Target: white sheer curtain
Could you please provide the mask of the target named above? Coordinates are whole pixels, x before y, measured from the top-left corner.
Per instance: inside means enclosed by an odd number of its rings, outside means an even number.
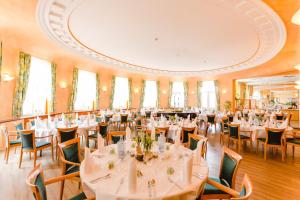
[[[145,81],[144,98],[143,107],[149,108],[153,108],[157,106],[157,82],[155,81]]]
[[[129,100],[129,89],[128,78],[120,77],[116,77],[115,80],[114,96],[113,99],[113,108],[126,108]]]
[[[216,99],[215,86],[214,81],[203,81],[202,85],[201,98],[202,107],[209,109],[216,109],[217,103]]]
[[[78,71],[78,76],[77,93],[75,102],[74,107],[75,110],[88,110],[92,109],[93,103],[94,102],[96,101],[96,73],[81,70]]]
[[[182,82],[173,82],[172,88],[171,105],[173,107],[181,108],[184,107],[184,83]]]
[[[51,72],[51,63],[47,61],[43,60],[37,58],[32,56],[31,59],[30,73],[29,75],[28,86],[25,98],[23,105],[23,115],[26,115],[41,114],[45,113],[45,106],[46,100],[51,101],[52,97],[51,90],[52,83]],[[48,105],[50,105],[50,102],[49,103]]]

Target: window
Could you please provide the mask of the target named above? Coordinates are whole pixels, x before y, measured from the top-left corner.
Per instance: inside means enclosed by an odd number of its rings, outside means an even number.
[[[156,81],[145,81],[144,96],[143,108],[144,107],[149,108],[153,108],[157,106],[157,85]]]
[[[75,102],[74,107],[75,110],[88,110],[92,109],[93,102],[97,101],[96,100],[96,74],[94,73],[82,70],[78,70],[78,76],[77,93]]]
[[[115,80],[114,96],[113,99],[113,108],[126,108],[129,100],[129,89],[128,78],[118,77],[116,77]]]
[[[35,57],[31,57],[31,64],[29,73],[29,77],[26,95],[25,98],[23,105],[23,115],[26,115],[41,114],[45,113],[45,108],[46,98],[49,102],[49,106],[50,104],[51,99],[52,95],[51,92],[52,86],[51,67],[51,63],[47,61],[39,59]]]
[[[201,94],[201,99],[202,107],[210,109],[216,109],[216,97],[215,86],[214,81],[203,81],[202,89]]]
[[[179,108],[184,107],[184,86],[183,82],[173,82],[172,89],[171,103],[171,107],[175,107]]]

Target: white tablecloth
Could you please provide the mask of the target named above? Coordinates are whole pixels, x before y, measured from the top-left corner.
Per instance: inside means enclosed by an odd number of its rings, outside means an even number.
[[[116,145],[107,146],[104,151],[100,153],[96,150],[93,154],[99,154],[105,157],[98,158],[94,158],[98,167],[93,172],[85,173],[84,164],[83,162],[80,168],[80,174],[83,185],[83,189],[88,197],[95,197],[99,200],[104,199],[106,200],[111,199],[150,199],[148,187],[148,181],[154,178],[156,183],[153,190],[152,199],[174,198],[179,199],[194,199],[199,193],[200,187],[204,184],[208,174],[208,169],[206,161],[203,159],[199,165],[193,165],[193,174],[197,173],[202,175],[202,177],[193,176],[191,184],[184,184],[182,180],[183,157],[187,154],[191,154],[191,151],[181,146],[180,148],[174,148],[175,146],[169,144],[171,149],[165,152],[171,156],[167,159],[158,158],[152,160],[146,164],[142,162],[138,162],[137,167],[144,175],[138,178],[137,183],[137,193],[128,193],[128,185],[127,176],[129,160],[131,159],[129,155],[121,162],[117,155],[113,155],[108,152],[114,147],[117,153]],[[89,182],[98,177],[108,173],[112,174],[110,178],[94,183]],[[168,167],[173,167],[175,173],[171,177],[176,183],[176,184],[169,182],[167,172]],[[109,161],[113,161],[115,164],[115,168],[110,171],[107,167]],[[120,187],[119,191],[116,193],[118,187],[122,178],[124,179],[124,183]],[[127,149],[135,150],[127,144]],[[157,151],[157,147],[156,146],[152,148]]]

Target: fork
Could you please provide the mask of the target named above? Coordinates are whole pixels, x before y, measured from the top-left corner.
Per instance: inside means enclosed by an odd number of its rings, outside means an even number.
[[[169,182],[173,184],[180,189],[182,190],[184,189],[173,180],[169,177],[168,178]]]
[[[118,193],[121,187],[121,186],[124,182],[124,178],[123,176],[120,180],[120,182],[115,193],[116,195]]]
[[[109,173],[105,175],[92,180],[89,182],[93,184],[99,181],[110,177],[112,175]]]

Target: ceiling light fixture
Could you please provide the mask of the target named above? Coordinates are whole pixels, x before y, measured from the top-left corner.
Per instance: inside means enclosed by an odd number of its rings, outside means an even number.
[[[3,75],[2,73],[2,79],[4,82],[8,82],[14,79],[14,77],[9,75],[8,73],[4,73]]]
[[[300,10],[299,8],[293,16],[291,20],[292,23],[298,25],[300,25]]]

